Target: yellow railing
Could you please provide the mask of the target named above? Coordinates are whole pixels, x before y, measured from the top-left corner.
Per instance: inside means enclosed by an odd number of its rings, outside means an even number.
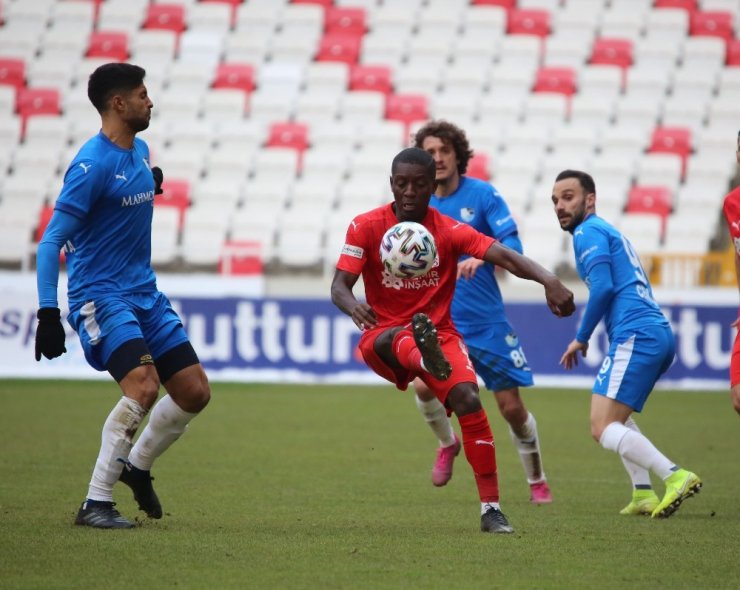
[[[736,286],[734,262],[734,249],[731,248],[725,251],[702,254],[670,253],[642,254],[641,260],[653,286],[670,287],[715,286]]]

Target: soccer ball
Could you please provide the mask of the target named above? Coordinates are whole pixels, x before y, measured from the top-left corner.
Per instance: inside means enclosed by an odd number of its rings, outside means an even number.
[[[422,224],[407,221],[398,223],[387,230],[380,243],[380,257],[386,271],[398,278],[410,279],[423,276],[428,273],[434,265],[437,255],[437,250],[434,237]]]

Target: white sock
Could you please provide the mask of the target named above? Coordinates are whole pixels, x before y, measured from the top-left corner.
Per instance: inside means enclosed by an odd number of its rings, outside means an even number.
[[[613,422],[604,429],[599,443],[606,449],[614,451],[623,457],[643,468],[652,471],[663,480],[672,473],[672,468],[676,466],[656,448],[642,433],[633,430],[618,422]]]
[[[619,455],[627,472],[632,482],[634,489],[651,489],[652,487],[649,471],[641,466],[621,455]],[[631,416],[625,421],[624,425],[631,430],[638,433],[642,433]]]
[[[415,395],[416,404],[428,424],[439,441],[441,447],[447,447],[453,445],[455,441],[453,428],[443,405],[436,397],[429,401],[424,401]]]
[[[522,427],[523,438],[519,438],[509,424],[509,431],[512,439],[517,449],[529,484],[538,483],[546,479],[542,466],[536,420],[532,414],[528,412],[528,417]]]
[[[499,510],[500,510],[500,506],[499,502],[482,502],[481,505],[481,515],[485,514],[490,508],[495,508]]]
[[[120,475],[123,465],[117,459],[127,459],[132,446],[133,437],[147,412],[138,402],[125,396],[120,399],[107,418],[102,430],[100,451],[93,471],[88,491],[87,498],[92,500],[108,502],[112,501],[112,490]]]
[[[129,461],[137,468],[143,470],[150,470],[155,459],[167,450],[185,431],[188,424],[197,414],[186,412],[179,407],[169,395],[165,395],[157,402],[152,410],[148,423],[137,440],[129,456]]]

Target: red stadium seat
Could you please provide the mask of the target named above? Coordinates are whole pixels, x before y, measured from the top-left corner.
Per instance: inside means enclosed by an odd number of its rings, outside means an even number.
[[[320,41],[318,50],[315,61],[337,61],[349,64],[353,64],[357,63],[361,46],[362,36],[343,33],[333,33],[324,35]]]
[[[33,240],[36,245],[40,242],[54,212],[54,205],[44,205],[39,212],[37,223],[34,233]],[[61,265],[66,264],[66,258],[64,254],[64,249],[60,250],[59,259]]]
[[[545,10],[529,9],[514,9],[509,12],[507,30],[508,34],[526,34],[544,37],[548,36],[550,32],[550,16],[549,12]]]
[[[697,0],[655,0],[654,4],[654,8],[675,8],[684,9],[691,13],[695,12],[698,8]]]
[[[263,275],[262,244],[257,241],[246,241],[228,240],[223,244],[221,256],[218,263],[218,273],[225,275]]]
[[[685,175],[687,160],[692,151],[691,138],[691,131],[689,128],[677,127],[659,127],[654,130],[648,152],[653,153],[672,153],[681,156],[682,162],[682,176]]]
[[[326,9],[332,6],[335,0],[291,0],[291,4],[315,4],[323,7]]]
[[[378,91],[387,95],[393,91],[392,73],[391,67],[382,65],[377,66],[356,64],[351,67],[349,85],[350,90]]]
[[[274,123],[269,127],[268,136],[266,143],[267,147],[286,147],[295,149],[302,153],[309,146],[308,131],[308,127],[306,124],[289,122],[281,122],[279,123]]]
[[[666,220],[672,209],[672,196],[670,191],[667,187],[661,186],[657,186],[635,185],[629,192],[626,208],[626,213],[650,213],[660,216],[663,222],[663,228],[664,230]]]
[[[340,7],[329,7],[326,12],[325,21],[325,31],[330,34],[339,33],[348,34],[354,36],[362,36],[366,31],[366,14],[364,8]]]
[[[59,90],[50,88],[22,88],[16,92],[16,109],[22,120],[22,134],[25,135],[25,128],[28,117],[39,115],[61,115],[60,94]]]
[[[617,65],[625,69],[631,66],[633,62],[633,46],[632,42],[626,39],[616,39],[602,38],[595,41],[592,48],[591,58],[588,63],[595,64],[606,64]]]
[[[734,39],[727,44],[726,65],[735,67],[740,66],[740,39]]]
[[[490,164],[488,155],[481,152],[476,152],[472,158],[469,161],[467,166],[466,175],[471,177],[480,179],[485,181],[489,181],[491,176],[490,171]]]
[[[253,66],[249,64],[235,63],[222,63],[217,66],[214,80],[212,84],[212,88],[229,88],[242,90],[250,94],[255,88],[255,71]]]
[[[386,97],[386,104],[385,117],[389,120],[397,120],[402,122],[409,126],[412,122],[426,119],[429,117],[428,104],[428,100],[425,95],[407,94],[391,94]]]
[[[515,9],[518,0],[472,0],[471,5],[479,5],[500,6],[508,10]]]
[[[574,68],[562,67],[546,67],[540,69],[537,73],[533,89],[534,92],[546,92],[563,94],[569,97],[573,95],[576,91],[576,74]]]
[[[731,41],[734,37],[733,26],[733,16],[730,12],[724,11],[697,11],[692,14],[690,20],[689,34],[693,36],[714,36],[723,38],[727,42]]]
[[[184,220],[185,210],[189,207],[191,202],[190,195],[190,184],[184,180],[165,178],[162,184],[163,193],[155,197],[155,206],[176,207],[180,214],[179,225],[179,229],[182,229]]]
[[[38,244],[43,236],[45,230],[53,214],[54,210],[54,205],[45,205],[41,210],[38,219],[36,228],[34,234],[34,242]]]
[[[185,18],[185,9],[183,5],[179,4],[150,4],[147,8],[146,16],[142,28],[147,29],[154,29],[171,30],[178,34],[182,33],[186,29]]]
[[[129,56],[128,43],[128,36],[125,32],[109,31],[95,31],[91,35],[88,45],[86,57],[105,57],[113,60],[122,62],[127,60]]]
[[[17,91],[25,87],[26,83],[25,74],[25,63],[23,59],[6,57],[0,57],[0,84],[14,86]]]

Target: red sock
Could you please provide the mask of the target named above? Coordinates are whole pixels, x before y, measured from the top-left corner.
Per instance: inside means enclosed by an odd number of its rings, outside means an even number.
[[[459,417],[459,423],[461,428],[465,455],[474,472],[481,502],[499,502],[499,493],[495,449],[492,433],[485,410],[481,409],[477,412]]]
[[[399,363],[408,370],[423,370],[421,363],[421,353],[416,345],[412,332],[407,329],[403,329],[394,336],[392,347],[394,353]]]

